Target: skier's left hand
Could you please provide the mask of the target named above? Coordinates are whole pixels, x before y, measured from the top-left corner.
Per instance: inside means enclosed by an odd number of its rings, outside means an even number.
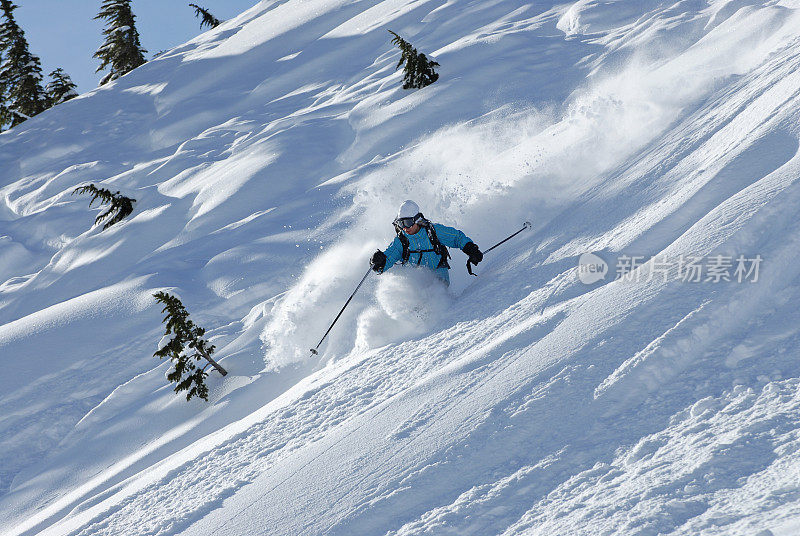
[[[483,257],[483,253],[479,249],[477,245],[472,242],[468,242],[462,249],[463,252],[468,255],[470,262],[475,265],[482,261]]]

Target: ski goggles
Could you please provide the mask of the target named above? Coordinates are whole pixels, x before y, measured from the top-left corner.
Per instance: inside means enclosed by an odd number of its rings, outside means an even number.
[[[398,218],[394,220],[394,223],[403,229],[410,228],[416,223],[420,216],[420,214],[413,217],[408,217]]]

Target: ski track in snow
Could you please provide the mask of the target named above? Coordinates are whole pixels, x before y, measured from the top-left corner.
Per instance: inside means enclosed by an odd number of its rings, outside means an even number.
[[[795,216],[800,205],[800,4],[794,1],[610,2],[583,0],[569,4],[411,0],[265,2],[111,83],[0,134],[0,362],[0,532],[16,535],[466,534],[675,534],[789,536],[800,530],[800,382],[797,372],[800,226]],[[393,237],[389,223],[400,200],[420,200],[427,217],[461,228],[485,249],[530,218],[535,227],[487,256],[474,280],[463,273],[463,255],[453,251],[452,288],[439,291],[412,268],[370,277],[314,360],[307,355],[365,270],[368,255]],[[162,329],[152,293],[163,288],[179,293],[197,324],[205,326],[229,377],[210,376],[210,404],[174,396],[152,354]],[[577,258],[591,250],[609,261],[618,255],[762,255],[759,282],[695,283],[650,279],[582,284],[576,278]],[[439,82],[423,90],[403,92],[386,29],[397,31],[441,63]],[[71,190],[91,181],[136,197],[134,215],[106,231],[90,227],[95,215]]]

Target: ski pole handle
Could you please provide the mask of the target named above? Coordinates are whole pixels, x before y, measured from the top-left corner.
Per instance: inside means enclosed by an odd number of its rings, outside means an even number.
[[[532,227],[532,224],[528,221],[526,221],[521,229],[512,234],[501,241],[497,243],[483,252],[484,255],[512,238],[523,231],[528,229]],[[467,264],[466,264],[469,275],[478,276],[472,272],[471,261],[467,259]]]
[[[350,296],[336,317],[315,348],[310,349],[312,354],[317,355],[319,347],[322,343],[342,314],[347,306],[355,295],[366,279],[372,270],[371,266],[367,271],[354,291]]]

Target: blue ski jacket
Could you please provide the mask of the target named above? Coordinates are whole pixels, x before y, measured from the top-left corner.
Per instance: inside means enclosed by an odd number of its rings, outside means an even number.
[[[433,223],[437,238],[441,244],[448,247],[461,249],[472,240],[461,231],[454,228],[437,223]],[[440,261],[440,256],[433,252],[411,253],[407,264],[425,266],[434,271],[437,276],[449,285],[449,273],[446,267],[437,268]],[[409,240],[409,251],[421,250],[432,249],[432,244],[425,229],[420,229],[416,234],[410,235],[402,231]],[[402,260],[403,247],[399,238],[395,237],[391,244],[383,251],[387,258],[384,271],[390,269],[393,265]]]

